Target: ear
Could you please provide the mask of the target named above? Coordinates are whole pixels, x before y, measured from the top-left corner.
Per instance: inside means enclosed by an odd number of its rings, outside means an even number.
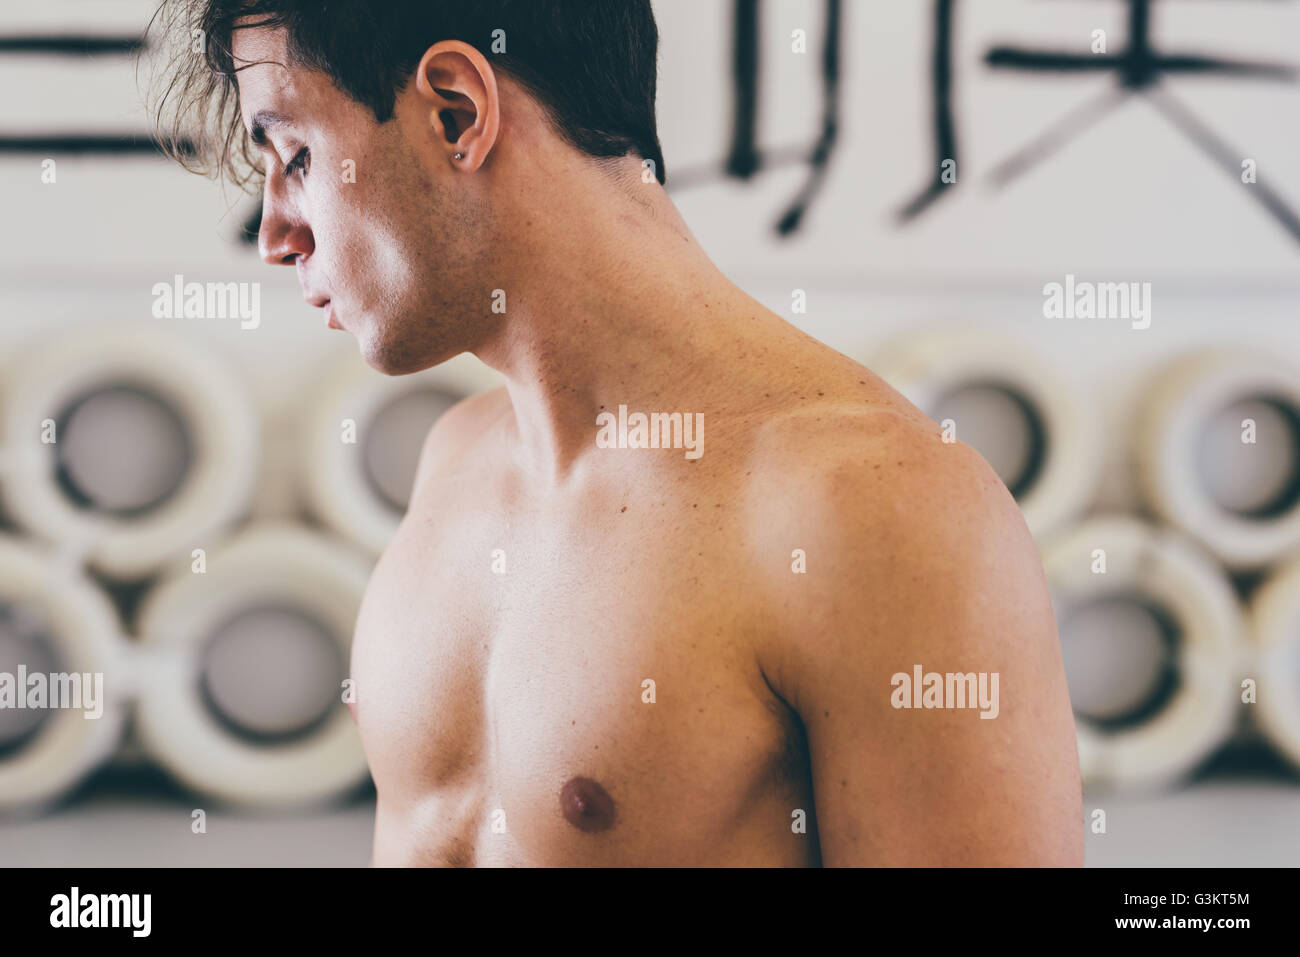
[[[438,144],[445,146],[448,162],[458,169],[473,171],[481,166],[494,146],[498,135],[500,112],[499,93],[494,71],[483,55],[474,47],[461,41],[442,41],[429,48],[421,59],[416,72],[417,93],[430,105],[430,125],[436,131]],[[463,159],[454,159],[457,153],[463,154]]]

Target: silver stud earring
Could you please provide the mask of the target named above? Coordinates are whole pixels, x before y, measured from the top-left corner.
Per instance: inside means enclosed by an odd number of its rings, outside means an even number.
[[[463,160],[466,154],[458,152],[454,155],[454,159],[459,160]]]

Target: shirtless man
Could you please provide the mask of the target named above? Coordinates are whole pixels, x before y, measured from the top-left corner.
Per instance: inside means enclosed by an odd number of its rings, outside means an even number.
[[[1009,492],[973,449],[943,441],[939,427],[869,370],[802,333],[730,283],[706,256],[666,193],[654,116],[657,34],[648,0],[589,6],[552,0],[334,4],[325,23],[311,1],[193,0],[174,30],[205,29],[210,65],[200,59],[173,94],[228,95],[226,121],[264,157],[263,259],[295,268],[306,298],[356,339],[367,363],[389,376],[417,372],[468,351],[506,376],[507,386],[463,401],[436,423],[425,441],[409,511],[375,571],[357,625],[352,658],[357,721],[378,791],[375,865],[1079,865],[1083,822],[1075,735],[1051,605],[1036,547]],[[993,709],[902,707],[896,677],[918,669],[995,676]],[[668,448],[612,448],[597,436],[619,412],[675,413],[704,427]]]

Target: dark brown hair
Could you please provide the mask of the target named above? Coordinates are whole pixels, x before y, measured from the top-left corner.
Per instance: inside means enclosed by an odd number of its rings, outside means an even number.
[[[162,48],[162,79],[155,87],[153,109],[163,146],[189,170],[226,176],[242,185],[257,177],[259,165],[242,123],[230,41],[234,30],[261,26],[285,28],[290,62],[325,73],[342,92],[371,109],[379,123],[392,118],[397,94],[405,88],[426,49],[440,40],[459,40],[476,47],[495,68],[521,84],[543,106],[556,132],[577,149],[596,157],[624,156],[631,151],[652,162],[660,183],[666,179],[655,114],[658,34],[649,0],[164,0],[149,25],[149,48]],[[498,37],[505,43],[505,52],[492,52]]]

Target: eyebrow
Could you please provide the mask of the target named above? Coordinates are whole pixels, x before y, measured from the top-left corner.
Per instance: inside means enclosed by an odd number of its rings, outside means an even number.
[[[260,148],[267,146],[267,139],[266,132],[268,128],[273,128],[291,124],[292,120],[289,116],[270,110],[258,110],[251,119],[250,137],[253,143]]]

